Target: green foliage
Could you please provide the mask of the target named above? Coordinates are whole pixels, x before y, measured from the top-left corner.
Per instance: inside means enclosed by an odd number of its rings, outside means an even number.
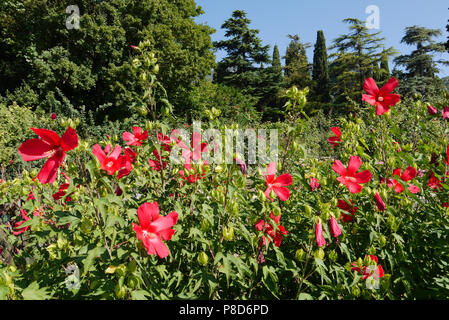
[[[392,56],[396,51],[392,48],[385,49],[382,43],[384,39],[379,37],[380,32],[370,32],[367,28],[365,22],[354,18],[347,18],[342,21],[349,24],[350,33],[340,36],[333,41],[333,45],[329,48],[337,50],[329,56],[332,60],[330,64],[330,72],[332,91],[335,101],[338,104],[347,102],[348,98],[357,101],[362,93],[362,87],[366,78],[373,76],[373,66],[377,66],[382,56]]]
[[[445,174],[446,147],[449,143],[447,123],[442,117],[428,115],[426,102],[404,100],[383,117],[375,116],[373,106],[365,106],[356,117],[331,119],[319,111],[315,117],[308,117],[303,111],[307,106],[307,90],[291,89],[286,92],[289,112],[285,122],[258,124],[257,129],[279,129],[279,158],[276,177],[288,172],[293,178],[288,201],[269,201],[263,191],[267,188],[264,164],[248,164],[244,175],[236,164],[193,164],[191,170],[172,161],[161,171],[154,171],[147,163],[156,148],[165,159],[169,156],[156,139],[158,133],[171,134],[166,122],[145,123],[150,138],[141,146],[134,146],[137,157],[130,174],[120,179],[101,170],[91,151],[93,143],[125,145],[117,136],[101,141],[80,140],[78,148],[67,153],[63,171],[71,178],[63,199],[55,200],[52,196],[66,180],[61,174],[57,183],[44,185],[32,180],[40,164],[33,162],[34,172],[24,171],[22,176],[0,183],[0,205],[3,221],[9,221],[0,227],[0,243],[3,247],[0,270],[0,298],[7,299],[325,299],[447,299],[449,295],[446,272],[449,261],[449,216],[442,204],[447,201],[447,187],[443,180],[441,191],[427,186],[431,170],[441,179]],[[144,203],[158,201],[161,216],[176,210],[179,216],[172,239],[165,242],[171,254],[164,259],[148,254],[131,226],[139,222],[136,210]],[[350,155],[362,158],[362,170],[370,170],[373,177],[358,194],[351,194],[338,180],[332,168],[335,158],[347,165]],[[343,234],[337,239],[331,236],[328,224],[331,214],[338,220],[344,212],[336,206],[339,199],[353,200],[358,209],[352,222],[338,221]],[[394,168],[406,169],[410,165],[421,171],[412,181],[403,182],[404,191],[400,193],[380,182],[378,177],[392,178]],[[281,214],[280,223],[287,231],[278,247],[272,241],[262,244],[262,236],[269,237],[254,226],[261,219],[277,229],[277,223],[269,216]],[[378,289],[370,287],[360,274],[352,270],[353,264],[381,266],[386,274],[378,280]],[[223,124],[220,109],[209,109],[209,128],[236,129],[239,123]],[[322,221],[327,244],[319,249],[315,242],[315,225],[317,216]],[[342,142],[333,150],[327,141],[332,126],[340,126]],[[180,175],[198,172],[202,167],[204,177],[188,184]],[[373,198],[378,192],[386,204],[386,210],[380,213]],[[444,97],[430,103],[440,110],[448,101]],[[30,219],[19,226],[14,224],[23,218],[19,210],[25,210]],[[317,178],[321,186],[313,191],[310,186],[310,177]],[[10,231],[29,226],[25,232],[15,236]],[[409,192],[409,182],[421,190],[416,194]],[[376,255],[378,262],[374,263],[365,255]],[[64,131],[55,121],[56,131]],[[36,199],[27,198],[31,191]]]
[[[199,120],[208,118],[206,111],[213,108],[220,110],[220,116],[223,123],[238,123],[244,125],[248,125],[252,123],[257,123],[260,118],[260,114],[256,110],[255,105],[258,100],[249,95],[243,94],[240,90],[236,88],[215,83],[206,80],[200,83],[196,88],[192,90],[189,96],[189,110],[191,110],[191,119],[197,119]]]
[[[312,89],[313,100],[316,100],[322,102],[330,102],[330,82],[327,49],[323,30],[317,31],[317,39],[315,44],[313,60],[312,77],[313,84],[311,89]]]
[[[9,106],[0,104],[0,117],[2,120],[0,124],[0,151],[0,166],[3,168],[14,167],[19,173],[22,167],[16,165],[19,163],[23,163],[17,153],[17,150],[21,143],[29,137],[30,133],[30,128],[34,127],[45,126],[50,128],[52,127],[51,123],[52,121],[49,115],[45,115],[41,113],[35,113],[30,110],[30,108],[20,106],[15,103]],[[11,165],[11,160],[14,165]]]
[[[298,35],[287,35],[291,40],[286,50],[284,71],[285,75],[285,87],[297,86],[297,87],[302,89],[310,85],[311,77],[311,66],[308,61],[305,49],[311,46],[307,43],[302,43]]]
[[[196,6],[195,1],[139,0],[128,1],[118,0],[97,2],[89,0],[81,0],[77,2],[80,12],[80,28],[67,30],[65,22],[69,16],[66,12],[67,4],[63,2],[8,0],[0,3],[0,72],[3,76],[0,80],[0,94],[6,97],[7,104],[17,101],[21,106],[24,91],[30,92],[33,97],[26,105],[39,106],[49,112],[54,111],[54,99],[61,103],[66,101],[78,110],[85,106],[86,111],[95,111],[97,120],[102,120],[107,113],[111,119],[123,119],[131,114],[129,107],[134,101],[134,93],[142,90],[132,68],[133,51],[130,46],[145,40],[150,42],[152,51],[159,60],[161,81],[168,92],[170,100],[176,105],[182,106],[186,95],[195,83],[211,73],[214,60],[210,35],[213,31],[210,27],[196,24],[192,19],[202,13],[201,8]]]
[[[245,93],[258,96],[259,73],[261,64],[268,64],[270,61],[268,53],[269,46],[263,46],[261,40],[258,36],[259,31],[255,29],[250,29],[249,25],[252,21],[246,17],[246,12],[239,10],[233,12],[232,17],[226,20],[221,27],[226,30],[225,37],[230,39],[214,42],[214,47],[220,50],[226,50],[227,56],[218,63],[214,75],[216,82],[231,86],[240,89]]]

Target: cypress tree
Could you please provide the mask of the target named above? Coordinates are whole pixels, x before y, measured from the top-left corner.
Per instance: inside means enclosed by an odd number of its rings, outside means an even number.
[[[290,87],[294,85],[300,88],[304,88],[310,85],[311,79],[311,64],[309,64],[306,53],[306,48],[310,47],[310,44],[307,43],[303,44],[300,40],[299,35],[287,35],[291,40],[286,50],[286,53],[284,57],[285,61],[284,73],[285,77],[285,86]]]
[[[277,45],[275,45],[273,49],[272,64],[272,65],[274,72],[278,74],[280,80],[282,77],[282,68],[280,55],[279,50]]]
[[[380,64],[380,68],[379,81],[384,82],[388,80],[391,76],[390,72],[388,55],[383,53],[381,59]]]
[[[313,61],[312,78],[313,83],[312,88],[312,93],[316,100],[322,102],[329,102],[330,98],[330,82],[328,66],[328,58],[327,51],[324,34],[322,30],[317,31],[317,39],[315,44]]]

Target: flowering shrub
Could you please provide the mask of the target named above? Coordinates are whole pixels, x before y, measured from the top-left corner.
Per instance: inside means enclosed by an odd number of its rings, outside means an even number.
[[[0,298],[19,299],[175,299],[387,299],[448,298],[449,230],[447,170],[449,141],[446,120],[438,113],[428,111],[428,105],[418,104],[413,110],[418,130],[405,137],[400,124],[394,120],[404,106],[393,93],[398,81],[391,79],[379,90],[371,78],[365,84],[367,108],[350,120],[342,119],[329,129],[328,143],[332,145],[333,156],[329,159],[308,158],[301,148],[298,136],[307,124],[303,107],[306,102],[305,93],[297,90],[290,94],[288,121],[282,128],[278,162],[248,164],[242,154],[235,154],[233,164],[214,164],[203,161],[203,155],[214,148],[213,144],[202,141],[202,132],[193,132],[191,141],[184,141],[162,121],[137,124],[122,133],[122,140],[110,138],[92,143],[78,137],[75,130],[68,126],[55,131],[38,128],[31,129],[40,137],[25,140],[18,151],[25,161],[33,161],[36,169],[20,178],[0,183],[2,217],[11,216],[0,227]],[[182,163],[170,161],[169,155],[176,148],[180,151]],[[210,127],[216,127],[218,120],[211,117]],[[148,109],[155,114],[156,103]],[[224,127],[235,129],[237,124]]]

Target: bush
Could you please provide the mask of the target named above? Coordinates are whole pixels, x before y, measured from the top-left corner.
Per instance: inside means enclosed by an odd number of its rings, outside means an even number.
[[[430,116],[423,101],[403,101],[377,117],[372,106],[361,108],[357,115],[332,123],[323,116],[309,118],[303,111],[306,104],[304,92],[298,91],[286,116],[286,123],[263,124],[256,129],[279,128],[279,161],[268,164],[233,163],[225,164],[197,162],[199,156],[214,149],[219,141],[205,145],[194,141],[179,141],[166,120],[147,123],[140,129],[127,127],[129,133],[98,142],[80,138],[75,149],[73,133],[65,136],[66,157],[54,182],[34,179],[45,160],[31,163],[34,169],[20,177],[0,183],[2,222],[0,232],[3,264],[0,268],[0,297],[11,299],[31,298],[82,299],[443,299],[449,298],[447,267],[449,263],[449,209],[446,179],[449,160],[447,120],[438,113]],[[221,124],[220,117],[214,113],[200,135],[208,128],[230,129],[243,128],[237,123]],[[330,126],[338,126],[341,133],[334,141],[335,147],[329,149]],[[183,149],[184,161],[178,163],[169,159],[170,151],[175,152],[177,147]],[[108,144],[111,152],[108,157],[99,150]],[[67,130],[66,126],[55,128],[60,137]],[[244,153],[234,156],[245,161]],[[321,132],[312,138],[312,132]]]

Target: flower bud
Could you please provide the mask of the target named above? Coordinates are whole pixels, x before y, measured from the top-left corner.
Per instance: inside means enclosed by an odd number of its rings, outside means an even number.
[[[358,286],[354,286],[352,289],[352,294],[356,297],[360,296],[361,292],[360,288]]]
[[[116,271],[119,276],[125,276],[127,271],[127,267],[123,264],[121,264],[117,267]]]
[[[338,258],[338,255],[336,251],[334,250],[332,250],[329,254],[329,258],[331,262],[335,262]]]
[[[204,232],[208,231],[210,227],[210,224],[208,220],[204,218],[205,219],[202,219],[200,226],[200,230]]]
[[[323,260],[325,255],[325,253],[323,249],[322,248],[318,248],[320,249],[315,250],[314,255],[315,258]]]
[[[232,241],[234,238],[234,228],[232,227],[224,227],[223,230],[223,235],[224,239],[228,241]]]
[[[295,254],[295,259],[298,261],[303,261],[305,257],[305,253],[303,249],[298,249]]]
[[[378,243],[379,241],[379,246],[383,247],[384,246],[386,245],[386,238],[383,234],[380,238],[379,236]]]
[[[129,276],[127,282],[127,286],[132,289],[136,289],[139,283],[139,279],[134,275],[130,275],[132,276]]]
[[[202,266],[206,266],[208,262],[209,258],[207,254],[204,251],[199,254],[197,259],[198,263]]]
[[[311,206],[309,205],[305,205],[305,212],[307,216],[311,216],[313,212],[313,210]]]
[[[126,290],[124,286],[119,286],[121,285],[117,284],[114,289],[114,292],[117,298],[120,299],[124,298],[126,294]]]

